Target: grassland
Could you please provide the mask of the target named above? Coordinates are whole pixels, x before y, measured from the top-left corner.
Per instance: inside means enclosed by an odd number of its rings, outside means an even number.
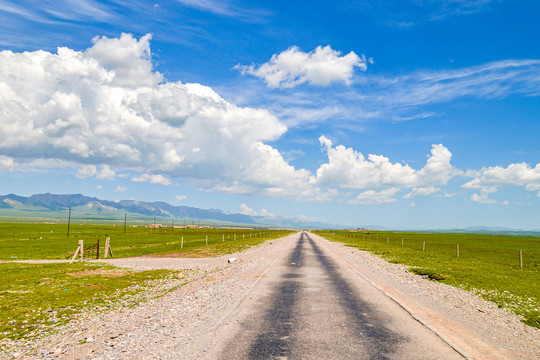
[[[331,240],[342,242],[350,246],[376,254],[390,262],[404,264],[410,266],[410,271],[422,276],[454,286],[475,292],[484,298],[512,311],[519,315],[527,325],[540,328],[540,237],[510,236],[461,233],[450,234],[446,233],[416,233],[367,231],[363,232],[331,231],[323,231],[317,233]],[[519,253],[521,249],[523,257],[523,269],[519,267]],[[459,258],[457,251],[459,244]]]
[[[240,251],[269,239],[281,237],[291,231],[240,229],[195,229],[127,227],[124,234],[124,226],[98,225],[71,225],[68,238],[66,225],[58,224],[0,223],[0,260],[55,259],[65,259],[67,253],[74,252],[77,248],[78,240],[82,239],[85,244],[95,244],[99,238],[103,247],[106,237],[111,237],[111,246],[115,257],[126,257],[156,254],[166,254],[178,256],[215,256]],[[208,236],[208,245],[205,241]]]
[[[0,264],[0,354],[2,350],[2,341],[24,340],[46,333],[88,311],[99,312],[121,306],[129,306],[144,300],[146,295],[157,289],[156,284],[163,280],[180,286],[184,281],[176,278],[178,271],[152,271],[136,272],[103,264],[85,262],[45,264],[6,262]],[[126,257],[146,255],[163,256],[214,256],[241,251],[267,240],[283,236],[291,231],[239,229],[186,229],[127,227],[124,234],[124,226],[96,225],[71,225],[69,237],[67,237],[67,226],[58,224],[0,223],[0,260],[66,260],[66,253],[76,251],[79,239],[90,245],[100,239],[102,245],[106,237],[110,237],[114,257]]]
[[[102,264],[90,263],[56,264],[36,264],[0,263],[0,345],[5,338],[14,341],[21,339],[29,339],[46,333],[74,319],[82,313],[99,312],[122,306],[130,306],[145,299],[145,290],[153,289],[160,280],[170,279],[180,286],[183,282],[175,277],[178,271],[162,270],[135,272]]]

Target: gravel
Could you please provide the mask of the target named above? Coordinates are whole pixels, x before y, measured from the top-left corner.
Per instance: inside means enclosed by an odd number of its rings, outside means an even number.
[[[213,331],[249,292],[263,273],[284,252],[282,244],[296,240],[298,235],[294,234],[277,240],[269,241],[245,252],[212,258],[153,258],[149,257],[99,260],[113,265],[141,270],[154,269],[182,269],[187,278],[181,279],[185,284],[160,297],[143,302],[132,308],[123,308],[99,314],[89,313],[60,328],[58,332],[33,341],[11,344],[8,350],[0,353],[0,359],[190,359],[205,357],[212,342]],[[540,350],[540,330],[526,326],[520,322],[518,317],[469,292],[425,279],[409,272],[405,266],[389,263],[371,254],[336,243],[331,243],[312,235],[321,244],[326,246],[373,284],[439,330],[478,359],[485,358],[534,359]],[[172,283],[164,282],[158,286],[172,289]],[[232,257],[237,258],[234,263],[227,262]]]

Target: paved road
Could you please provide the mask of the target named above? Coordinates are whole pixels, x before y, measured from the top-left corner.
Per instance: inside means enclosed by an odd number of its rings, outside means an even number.
[[[219,347],[218,358],[223,359],[462,359],[464,358],[432,332],[415,320],[405,311],[344,264],[318,240],[303,231],[294,243],[290,244],[283,256],[267,272],[250,295],[216,332],[216,339],[228,339]]]

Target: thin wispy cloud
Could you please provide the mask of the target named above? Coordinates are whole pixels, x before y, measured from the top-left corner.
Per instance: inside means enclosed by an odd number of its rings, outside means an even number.
[[[319,88],[301,90],[282,88],[279,92],[266,90],[259,84],[251,82],[243,83],[228,90],[223,88],[225,93],[234,93],[237,99],[242,99],[243,104],[263,106],[271,109],[289,126],[295,127],[311,123],[325,122],[331,126],[345,127],[375,120],[392,121],[408,121],[440,116],[437,112],[426,110],[426,106],[448,103],[461,98],[484,99],[501,99],[515,94],[530,97],[540,95],[540,60],[534,59],[519,60],[509,59],[464,68],[433,70],[421,70],[401,75],[358,73],[354,78],[350,87],[342,88],[339,92],[331,91],[331,97],[325,89]]]
[[[254,22],[259,22],[265,17],[271,15],[269,11],[261,9],[252,9],[247,6],[244,6],[233,4],[229,1],[213,0],[176,0],[177,2],[189,7],[219,15],[235,18],[243,21]]]
[[[358,12],[371,15],[381,25],[397,27],[412,27],[422,23],[440,21],[452,17],[472,15],[476,13],[488,11],[493,8],[494,4],[502,1],[486,0],[439,0],[429,1],[407,0],[401,1],[399,11],[396,11],[395,1],[387,0],[379,1],[375,2],[371,1],[360,0],[358,1],[347,1],[344,6]]]

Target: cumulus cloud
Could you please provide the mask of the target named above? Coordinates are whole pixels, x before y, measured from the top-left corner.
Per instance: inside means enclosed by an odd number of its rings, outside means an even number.
[[[75,177],[82,178],[87,178],[95,176],[96,178],[100,179],[115,180],[116,174],[108,165],[104,165],[99,172],[97,167],[93,165],[86,165],[81,167]]]
[[[430,186],[426,187],[416,187],[412,189],[410,193],[409,193],[402,197],[407,199],[412,198],[423,196],[428,196],[436,192],[440,191],[440,188],[438,188],[433,186]]]
[[[117,192],[123,192],[127,190],[127,188],[126,187],[118,186],[115,188],[116,193]]]
[[[240,203],[240,212],[241,214],[253,216],[257,215],[257,212],[253,209],[249,207],[246,203],[242,203],[241,205]]]
[[[397,188],[391,188],[385,189],[380,191],[370,190],[365,191],[359,194],[354,200],[350,200],[349,203],[354,204],[374,204],[391,203],[397,201],[393,196],[400,190]]]
[[[536,191],[540,190],[540,163],[535,166],[534,168],[525,163],[514,163],[505,168],[499,166],[482,168],[480,171],[471,173],[474,178],[470,181],[464,184],[462,187],[467,188],[480,188],[504,186],[524,186],[527,191]]]
[[[487,204],[491,204],[496,203],[496,200],[489,198],[488,195],[497,191],[497,188],[493,187],[488,187],[490,188],[482,188],[481,191],[480,195],[476,194],[471,195],[470,199],[475,202],[477,202]]]
[[[334,50],[329,45],[324,47],[318,46],[315,50],[308,53],[302,52],[298,47],[294,46],[278,54],[274,54],[268,62],[259,66],[251,65],[238,65],[234,67],[244,74],[249,74],[264,79],[268,87],[273,88],[291,88],[299,85],[305,83],[318,86],[327,86],[332,83],[339,82],[349,85],[356,67],[365,71],[367,68],[367,63],[372,61],[364,56],[360,57],[352,51],[346,55]]]
[[[169,184],[168,178],[185,178],[198,188],[214,191],[326,199],[334,196],[335,191],[315,189],[310,183],[311,172],[296,169],[285,161],[279,151],[266,143],[277,139],[288,129],[268,110],[236,106],[226,101],[210,88],[203,85],[164,81],[162,74],[153,70],[150,46],[150,34],[137,39],[127,33],[117,38],[97,37],[87,51],[76,51],[59,47],[56,53],[40,51],[18,53],[10,51],[0,51],[0,134],[0,155],[29,163],[37,158],[66,163],[83,165],[77,175],[83,177],[114,178],[112,168],[132,171],[141,174],[133,177],[133,181]]]
[[[137,176],[132,178],[131,181],[136,182],[148,182],[152,184],[158,184],[162,185],[167,186],[171,184],[171,180],[167,178],[160,174],[143,174],[139,176]]]
[[[187,200],[187,196],[185,195],[177,195],[176,194],[174,202],[175,201],[176,202],[181,202],[185,200]]]
[[[3,156],[0,155],[0,171],[5,171],[5,170],[9,171],[13,171],[15,167],[15,163],[13,159],[9,157]]]
[[[369,154],[367,160],[363,154],[345,146],[339,145],[334,147],[331,140],[321,135],[319,140],[328,156],[328,163],[321,165],[316,173],[316,182],[320,185],[331,184],[345,188],[356,189],[401,188],[423,188],[414,191],[424,193],[435,190],[434,186],[446,184],[451,178],[460,173],[450,163],[452,155],[450,151],[442,145],[432,145],[431,154],[423,168],[417,171],[406,164],[392,163],[386,156]]]

